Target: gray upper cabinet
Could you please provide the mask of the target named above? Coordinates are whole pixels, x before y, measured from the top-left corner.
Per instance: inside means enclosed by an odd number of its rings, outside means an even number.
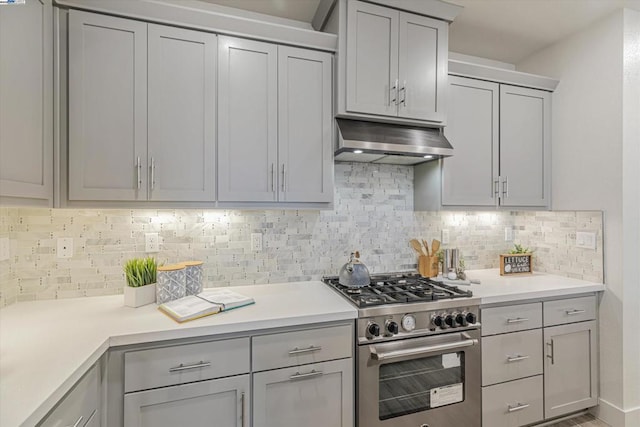
[[[208,33],[144,23],[137,21],[72,10],[69,14],[69,102],[69,200],[130,201],[215,201],[215,110],[216,36]]]
[[[215,164],[214,160],[215,144],[215,84],[217,48],[216,35],[196,31],[149,24],[148,29],[148,141],[149,199],[167,201],[213,201],[215,197]]]
[[[0,88],[0,199],[1,203],[45,205],[51,206],[53,201],[53,78],[52,7],[51,0],[27,0],[25,5],[8,5],[0,7]]]
[[[448,123],[444,133],[454,147],[454,156],[442,160],[442,206],[468,206],[549,207],[550,199],[550,146],[551,94],[547,91],[524,88],[462,77],[450,76]]]
[[[325,53],[227,37],[219,37],[218,89],[218,201],[225,202],[330,202],[333,197],[333,165],[331,139],[331,56]]]
[[[247,40],[225,37],[219,37],[218,102],[218,197],[220,201],[242,202],[247,201],[275,201],[277,197],[277,176],[279,172],[277,162],[277,118],[278,110],[277,45]]]
[[[147,23],[78,11],[70,9],[69,19],[69,200],[147,200],[147,164]]]
[[[397,117],[407,119],[440,123],[445,121],[447,68],[448,48],[448,26],[446,22],[359,1],[349,1],[347,15],[346,97],[346,111],[341,113],[354,113]]]
[[[279,200],[290,202],[330,202],[333,198],[333,171],[331,95],[332,91],[332,59],[330,54],[289,47],[278,46],[278,55],[279,104],[278,111],[278,162],[281,173],[279,177]]]

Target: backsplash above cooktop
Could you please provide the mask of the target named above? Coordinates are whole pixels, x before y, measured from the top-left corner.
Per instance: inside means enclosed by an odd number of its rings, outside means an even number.
[[[442,247],[460,249],[468,269],[498,268],[499,254],[509,249],[514,242],[504,242],[504,227],[513,227],[515,242],[534,249],[534,270],[600,282],[603,276],[602,237],[602,212],[572,212],[501,211],[497,212],[413,212],[413,167],[354,163],[337,163],[335,167],[336,183],[335,208],[328,211],[300,210],[208,210],[196,209],[174,210],[0,208],[0,238],[9,237],[11,245],[11,258],[0,262],[0,307],[20,301],[102,295],[121,293],[124,280],[122,265],[126,259],[144,255],[145,233],[158,232],[161,240],[161,251],[153,255],[161,262],[170,263],[191,259],[204,260],[205,286],[226,286],[320,279],[324,275],[335,275],[352,250],[360,250],[362,259],[373,273],[415,269],[417,257],[407,242],[414,237],[429,239],[440,238],[442,228],[450,231],[450,243]],[[597,232],[597,249],[593,251],[574,247],[576,229]],[[56,241],[63,237],[73,238],[74,256],[63,260],[56,255]],[[262,252],[251,252],[250,233],[263,233]]]

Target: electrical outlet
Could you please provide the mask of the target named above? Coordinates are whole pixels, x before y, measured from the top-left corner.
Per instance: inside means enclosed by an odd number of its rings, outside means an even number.
[[[9,238],[0,238],[0,261],[8,260],[10,257],[10,243]]]
[[[449,244],[450,239],[449,230],[447,229],[443,229],[441,238],[442,244]]]
[[[150,252],[159,252],[160,248],[159,237],[158,233],[146,233],[145,236],[145,252],[149,253]]]
[[[263,241],[262,237],[263,237],[261,233],[252,233],[251,236],[251,250],[254,252],[261,252],[263,248]]]
[[[71,258],[73,255],[73,238],[59,238],[57,241],[57,254],[58,258]]]
[[[511,227],[505,227],[504,232],[504,240],[507,241],[513,241],[513,228]]]
[[[596,248],[596,232],[576,232],[576,247],[595,250]]]

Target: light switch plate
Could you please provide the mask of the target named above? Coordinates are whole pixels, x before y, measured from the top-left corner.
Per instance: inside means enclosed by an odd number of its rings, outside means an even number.
[[[0,238],[0,261],[8,260],[10,257],[10,243],[9,238]]]
[[[73,238],[59,238],[57,241],[57,254],[58,258],[71,258],[73,255]]]
[[[596,238],[597,234],[594,232],[576,232],[576,247],[595,250],[596,248]]]
[[[442,244],[449,244],[450,238],[449,230],[447,229],[443,229],[442,232],[441,240]]]

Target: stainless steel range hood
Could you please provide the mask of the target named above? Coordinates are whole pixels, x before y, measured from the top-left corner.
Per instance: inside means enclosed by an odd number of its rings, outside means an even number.
[[[334,158],[339,161],[347,161],[411,165],[417,164],[453,155],[453,148],[443,134],[442,129],[436,128],[424,128],[411,126],[336,118],[338,129],[338,145]]]

